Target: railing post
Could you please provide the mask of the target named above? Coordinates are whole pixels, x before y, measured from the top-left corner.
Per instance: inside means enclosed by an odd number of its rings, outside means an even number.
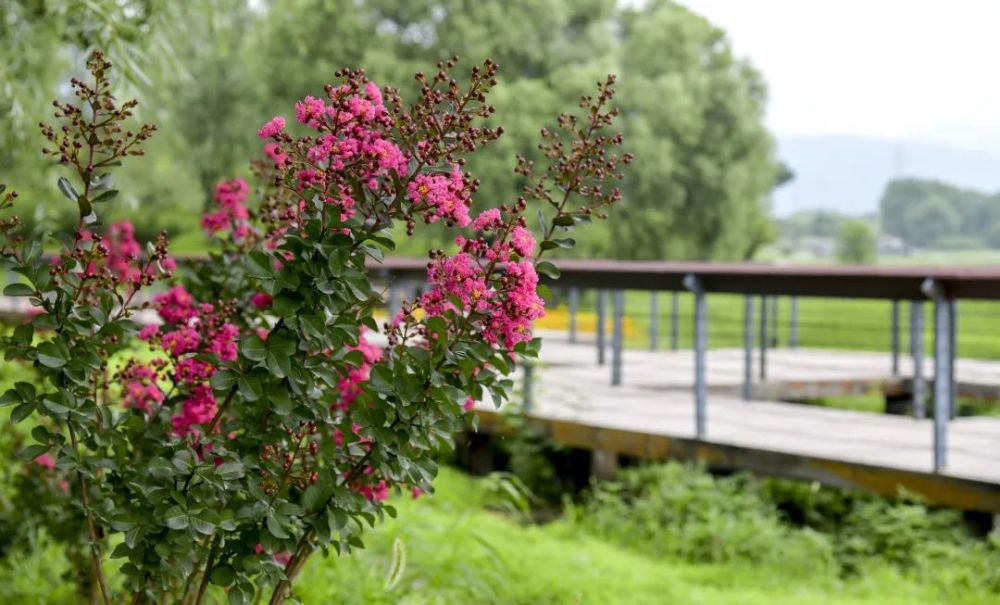
[[[522,365],[524,373],[523,380],[523,412],[526,413],[530,412],[534,403],[533,383],[534,365],[534,360],[523,360]]]
[[[744,295],[744,364],[743,387],[743,399],[749,402],[753,397],[753,367],[753,328],[754,312],[753,295]]]
[[[959,355],[957,344],[958,320],[957,321],[958,309],[958,299],[949,299],[949,305],[950,351],[948,374],[950,378],[951,393],[950,394],[950,418],[956,418],[958,410],[957,382],[955,379],[955,361]]]
[[[399,287],[390,274],[389,278],[387,308],[389,317],[387,321],[391,324],[393,320],[399,312],[401,307]]]
[[[597,318],[596,332],[597,348],[597,357],[599,365],[604,365],[605,361],[606,335],[605,336],[606,312],[606,291],[599,289],[596,296]]]
[[[767,299],[766,295],[761,295],[760,300],[761,311],[760,314],[760,341],[759,346],[760,350],[759,373],[759,377],[762,382],[766,380],[766,366],[768,338],[767,323],[768,310]]]
[[[798,303],[798,299],[795,295],[790,298],[789,336],[789,348],[793,349],[797,348],[799,339]]]
[[[658,322],[659,318],[658,301],[658,292],[653,290],[650,294],[649,334],[649,351],[656,351],[658,338]]]
[[[953,355],[952,344],[954,340],[951,320],[952,314],[951,303],[940,284],[929,278],[920,286],[925,294],[932,298],[935,304],[934,347],[934,364],[935,368],[934,383],[934,471],[939,472],[944,469],[947,463],[947,425],[949,421],[953,404],[951,400],[952,392],[952,379]]]
[[[570,287],[568,294],[568,322],[569,342],[573,343],[577,342],[577,314],[579,303],[579,289],[576,287]]]
[[[892,366],[892,376],[899,376],[899,300],[893,300],[891,304],[891,344]]]
[[[706,374],[707,324],[705,291],[701,281],[695,274],[688,274],[683,281],[684,287],[694,293],[695,299],[694,347],[695,357],[695,381],[694,388],[695,410],[695,434],[698,439],[703,439],[706,434],[707,423],[706,406],[707,395]]]
[[[912,390],[912,413],[915,418],[921,419],[926,417],[926,402],[924,372],[924,328],[923,305],[922,301],[911,301],[910,306],[910,346],[913,365]]]
[[[779,298],[775,295],[770,297],[771,310],[770,325],[771,330],[770,341],[771,348],[777,348],[779,345],[779,329],[780,325],[779,316]]]
[[[612,386],[619,386],[622,382],[623,350],[624,337],[623,328],[624,306],[624,290],[615,290],[613,294],[613,322],[612,345],[612,369],[611,382]]]
[[[679,332],[679,294],[676,290],[671,293],[670,332],[670,342],[671,350],[676,351],[678,348]]]

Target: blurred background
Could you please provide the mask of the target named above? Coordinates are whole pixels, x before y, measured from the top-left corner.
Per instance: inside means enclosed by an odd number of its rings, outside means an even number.
[[[0,8],[0,173],[35,203],[30,220],[71,219],[72,211],[55,196],[38,147],[37,122],[49,116],[48,99],[68,92],[58,84],[79,71],[88,48],[104,47],[124,73],[119,92],[141,99],[141,118],[161,126],[146,159],[131,166],[113,215],[131,217],[143,238],[166,228],[179,252],[198,252],[205,243],[197,228],[198,214],[217,180],[247,173],[260,148],[252,127],[308,94],[318,94],[340,66],[364,66],[378,83],[412,91],[414,73],[456,53],[471,65],[489,56],[501,64],[501,82],[493,98],[507,135],[471,165],[483,184],[480,203],[492,205],[515,192],[514,155],[532,154],[539,129],[607,72],[619,74],[627,146],[637,157],[625,184],[624,218],[588,231],[576,254],[622,258],[890,262],[988,262],[1000,259],[1000,86],[993,57],[1000,49],[989,29],[1000,15],[994,2],[969,0],[948,7],[948,19],[941,19],[942,3],[762,0],[751,3],[720,0],[374,0],[356,1],[300,0],[115,0],[6,0]],[[414,254],[428,242],[412,241]]]

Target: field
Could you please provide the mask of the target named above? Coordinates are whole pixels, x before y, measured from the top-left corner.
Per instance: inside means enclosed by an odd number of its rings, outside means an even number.
[[[799,298],[798,303],[798,347],[889,352],[891,344],[891,302],[881,300]],[[957,313],[957,347],[961,357],[992,359],[1000,358],[1000,340],[994,336],[1000,331],[1000,303],[992,301],[959,301]],[[709,293],[707,297],[709,346],[713,348],[743,347],[743,326],[744,300],[742,296]],[[648,347],[650,343],[650,292],[630,291],[626,293],[626,347]],[[678,296],[678,347],[692,347],[693,325],[693,295],[681,292]],[[769,333],[778,346],[789,346],[791,299],[783,297],[778,299],[777,322],[769,315]],[[671,293],[662,291],[658,296],[658,347],[670,347],[670,315]],[[581,331],[593,333],[596,325],[595,294],[590,291],[582,293],[577,325]],[[568,312],[564,298],[548,310],[547,316],[538,323],[539,328],[565,330],[568,325]],[[910,304],[900,302],[899,335],[902,355],[909,352],[909,324]],[[923,306],[925,355],[932,352],[933,305],[926,302]],[[753,301],[759,322],[760,301],[758,297]],[[754,341],[759,344],[759,323],[754,329]],[[608,309],[608,331],[610,335],[610,303]]]

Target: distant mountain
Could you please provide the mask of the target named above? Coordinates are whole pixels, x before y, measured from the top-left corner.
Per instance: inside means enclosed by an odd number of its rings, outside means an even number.
[[[778,139],[778,155],[795,173],[795,179],[778,190],[774,198],[774,209],[777,216],[786,216],[798,210],[820,208],[837,210],[850,214],[863,214],[876,211],[886,183],[896,177],[916,177],[937,179],[961,187],[977,189],[991,193],[1000,191],[1000,155],[908,141],[845,136],[787,136]]]

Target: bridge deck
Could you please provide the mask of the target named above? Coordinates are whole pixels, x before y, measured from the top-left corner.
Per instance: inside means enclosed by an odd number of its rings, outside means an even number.
[[[976,509],[1000,511],[1000,418],[957,418],[948,424],[947,467],[941,474],[932,472],[933,426],[930,420],[758,400],[747,402],[728,392],[742,382],[742,350],[716,350],[708,355],[708,384],[719,389],[710,391],[706,439],[696,440],[693,397],[689,387],[693,374],[690,351],[667,352],[625,351],[624,385],[610,386],[610,368],[598,366],[593,344],[570,344],[554,334],[543,344],[542,365],[535,371],[533,401],[529,416],[566,444],[647,458],[694,458],[716,465],[864,487],[892,495],[902,486],[937,502]],[[769,352],[769,375],[778,381],[807,383],[820,381],[890,380],[887,355],[798,350]],[[1000,364],[988,362],[959,363],[958,374],[1000,386]],[[496,426],[499,419],[484,408],[481,414],[486,429]]]

